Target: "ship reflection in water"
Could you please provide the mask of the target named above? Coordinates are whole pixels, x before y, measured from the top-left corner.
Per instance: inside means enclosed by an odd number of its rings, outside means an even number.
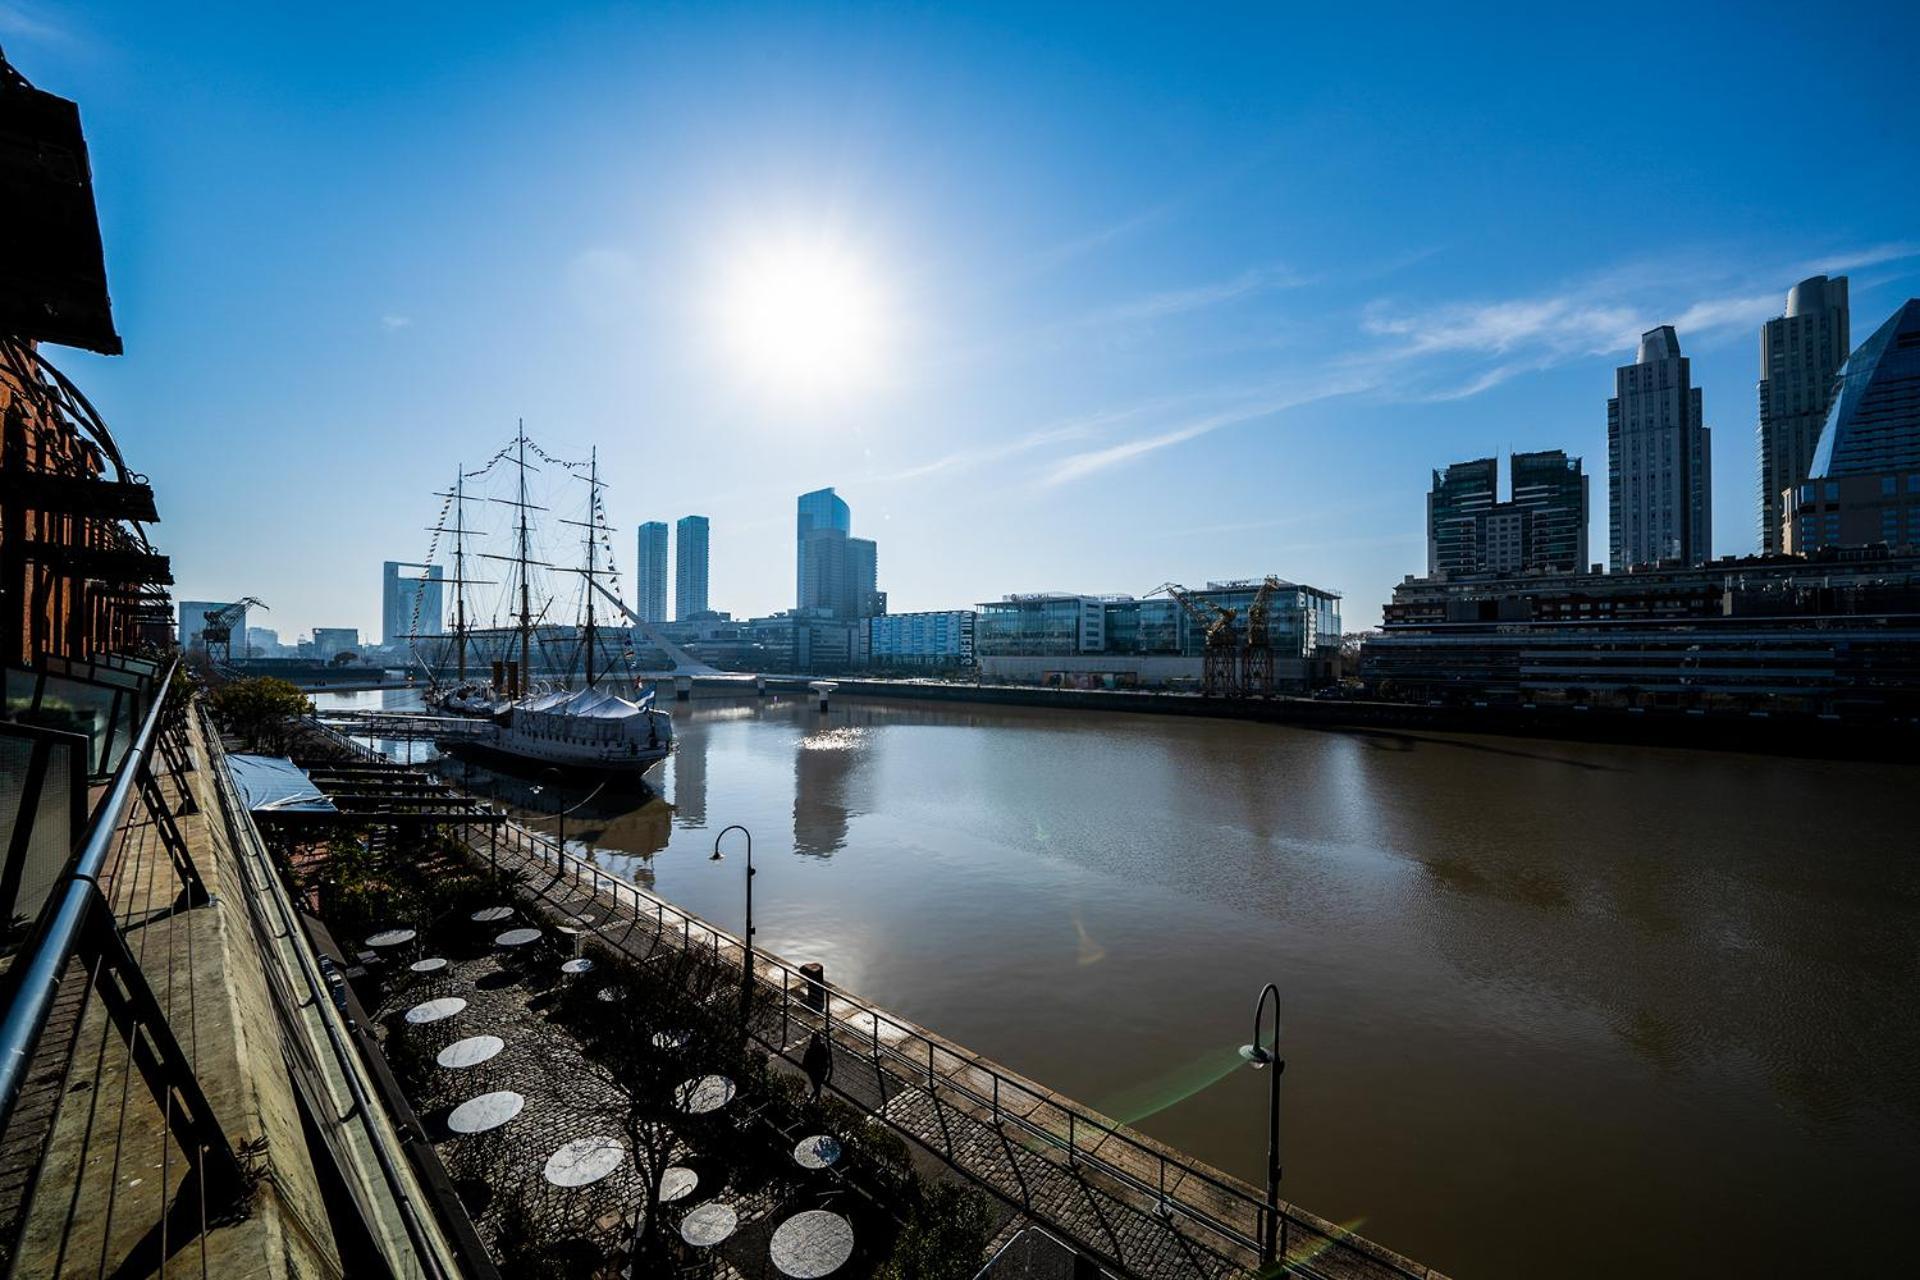
[[[1269,979],[1281,984],[1286,1040],[1286,1194],[1453,1275],[1772,1274],[1779,1244],[1753,1222],[1819,1222],[1819,1264],[1836,1274],[1863,1274],[1900,1253],[1920,1168],[1920,885],[1911,851],[1920,798],[1906,767],[1462,735],[1323,732],[1202,719],[835,697],[830,714],[795,695],[671,701],[676,750],[637,791],[498,779],[500,800],[549,833],[565,808],[568,842],[726,929],[743,926],[744,864],[709,860],[716,831],[738,821],[754,834],[757,941],[990,1057],[1248,1179],[1263,1177],[1265,1080],[1233,1068],[1251,999]],[[391,693],[341,696],[373,708]],[[1577,1248],[1607,1223],[1605,1247]]]

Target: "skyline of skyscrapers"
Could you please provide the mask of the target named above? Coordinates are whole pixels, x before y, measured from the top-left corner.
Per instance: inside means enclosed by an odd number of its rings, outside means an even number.
[[[640,525],[638,530],[635,584],[635,610],[648,622],[668,622],[667,611],[669,529],[664,521],[650,521]]]
[[[1704,419],[1701,390],[1691,385],[1691,367],[1673,325],[1661,325],[1642,333],[1635,362],[1616,369],[1616,395],[1608,400],[1610,570],[1618,572],[1637,565],[1677,560],[1697,565],[1711,558],[1711,441]]]
[[[444,635],[444,570],[442,566],[408,562],[385,561],[383,565],[382,618],[381,644],[388,645],[398,643],[413,635]],[[401,572],[404,570],[425,570],[425,574]]]
[[[1829,411],[1836,375],[1851,353],[1848,277],[1815,275],[1796,284],[1788,291],[1784,314],[1764,322],[1760,337],[1759,418],[1757,436],[1759,455],[1758,500],[1759,548],[1762,554],[1778,553],[1785,545],[1783,494],[1805,479]]]
[[[675,528],[675,619],[683,621],[709,611],[709,521],[705,516],[689,515],[677,520]]]

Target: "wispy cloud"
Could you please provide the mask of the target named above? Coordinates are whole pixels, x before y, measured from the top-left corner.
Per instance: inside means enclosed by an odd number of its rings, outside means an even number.
[[[1284,392],[1241,403],[1149,435],[1100,448],[1072,454],[1055,462],[1041,479],[1042,486],[1051,487],[1068,483],[1225,428],[1263,419],[1312,402],[1365,389],[1369,382],[1360,378],[1320,380],[1311,390]]]
[[[1377,369],[1399,399],[1423,402],[1457,400],[1479,395],[1524,374],[1548,369],[1573,361],[1631,351],[1639,334],[1658,324],[1673,324],[1686,346],[1749,332],[1782,309],[1787,284],[1810,273],[1841,271],[1920,256],[1920,242],[1889,242],[1798,264],[1776,263],[1760,268],[1730,264],[1702,251],[1682,265],[1649,260],[1624,262],[1546,293],[1421,307],[1382,298],[1362,311],[1361,332],[1386,343],[1374,349],[1353,351],[1342,359],[1348,367]]]
[[[66,42],[71,39],[70,33],[55,21],[40,15],[38,6],[13,2],[0,3],[0,35],[48,43]]]
[[[1152,293],[1111,306],[1097,309],[1082,317],[1080,323],[1094,325],[1153,320],[1211,308],[1274,289],[1297,287],[1308,281],[1285,267],[1265,266],[1248,269],[1228,278],[1178,289]]]
[[[410,326],[413,322],[412,317],[406,315],[394,313],[388,313],[381,316],[380,321],[383,328],[390,332],[399,330]]]
[[[1852,252],[1840,253],[1805,264],[1807,274],[1828,274],[1847,271],[1920,256],[1920,241],[1899,241],[1880,244]]]
[[[1058,426],[1033,432],[1001,444],[951,452],[928,461],[885,473],[862,478],[862,482],[885,484],[899,483],[945,473],[954,473],[1005,460],[1041,449],[1050,445],[1088,438],[1098,429],[1091,420]]]

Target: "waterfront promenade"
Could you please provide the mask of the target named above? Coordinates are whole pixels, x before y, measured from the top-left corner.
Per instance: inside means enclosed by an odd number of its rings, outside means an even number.
[[[1225,1277],[1257,1270],[1264,1203],[1261,1192],[850,993],[813,983],[791,962],[755,949],[751,1035],[770,1053],[796,1068],[814,1030],[825,1030],[835,1046],[834,1091],[1017,1209],[1001,1239],[1033,1222],[1127,1275],[1149,1277]],[[542,913],[641,961],[664,946],[700,950],[735,970],[745,963],[741,940],[518,826],[460,828],[460,839],[476,860],[520,874]],[[1445,1280],[1438,1273],[1283,1201],[1277,1226],[1280,1258],[1291,1273],[1328,1278]]]

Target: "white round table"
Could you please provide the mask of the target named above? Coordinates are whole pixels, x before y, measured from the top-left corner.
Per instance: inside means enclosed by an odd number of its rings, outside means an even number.
[[[414,940],[417,935],[415,930],[408,928],[394,928],[377,933],[365,939],[369,948],[382,949],[403,945]]]
[[[673,1051],[684,1047],[690,1038],[689,1033],[683,1030],[656,1031],[651,1037],[651,1042],[654,1047],[666,1051]]]
[[[476,923],[493,923],[509,919],[513,914],[513,908],[508,906],[495,906],[474,911],[469,918]]]
[[[709,1201],[688,1211],[681,1223],[680,1232],[686,1242],[697,1247],[709,1247],[721,1243],[733,1234],[738,1224],[737,1212],[732,1206],[715,1201]]]
[[[618,1002],[624,998],[623,993],[616,987],[605,987],[596,992],[596,997],[600,1002],[611,1003]]]
[[[681,1166],[671,1166],[663,1171],[660,1192],[660,1202],[667,1203],[680,1200],[691,1194],[698,1184],[698,1175],[694,1170]]]
[[[575,975],[589,972],[595,967],[591,958],[580,957],[561,963],[560,970],[564,973]]]
[[[806,1169],[824,1169],[836,1163],[842,1154],[841,1145],[837,1139],[829,1135],[815,1135],[801,1140],[794,1149],[793,1156],[797,1164]]]
[[[590,1136],[574,1139],[564,1144],[551,1155],[544,1169],[544,1178],[553,1185],[570,1188],[589,1185],[611,1174],[625,1159],[625,1150],[618,1138],[603,1136]]]
[[[676,1090],[676,1105],[690,1114],[701,1114],[718,1110],[731,1101],[735,1093],[734,1083],[725,1076],[712,1074],[683,1082]]]
[[[786,1220],[773,1233],[769,1247],[770,1259],[781,1273],[796,1280],[816,1280],[831,1274],[847,1261],[853,1251],[854,1239],[851,1224],[843,1216],[824,1210],[805,1210]]]
[[[439,1021],[453,1016],[463,1011],[468,1004],[464,999],[456,997],[440,997],[422,1002],[407,1011],[405,1019],[409,1024],[422,1025]]]
[[[503,932],[495,938],[496,945],[512,948],[524,946],[538,940],[541,935],[539,929],[528,927],[521,927]]]
[[[461,1069],[473,1067],[491,1059],[503,1050],[504,1042],[500,1037],[489,1035],[478,1035],[457,1041],[441,1050],[436,1058],[437,1064],[446,1069]]]
[[[520,1094],[510,1091],[496,1091],[479,1096],[461,1104],[450,1113],[447,1124],[451,1131],[461,1134],[472,1134],[484,1132],[500,1127],[516,1116],[524,1106],[524,1098]]]
[[[437,972],[447,967],[448,961],[442,957],[430,957],[413,962],[409,967],[411,971],[423,974]]]

